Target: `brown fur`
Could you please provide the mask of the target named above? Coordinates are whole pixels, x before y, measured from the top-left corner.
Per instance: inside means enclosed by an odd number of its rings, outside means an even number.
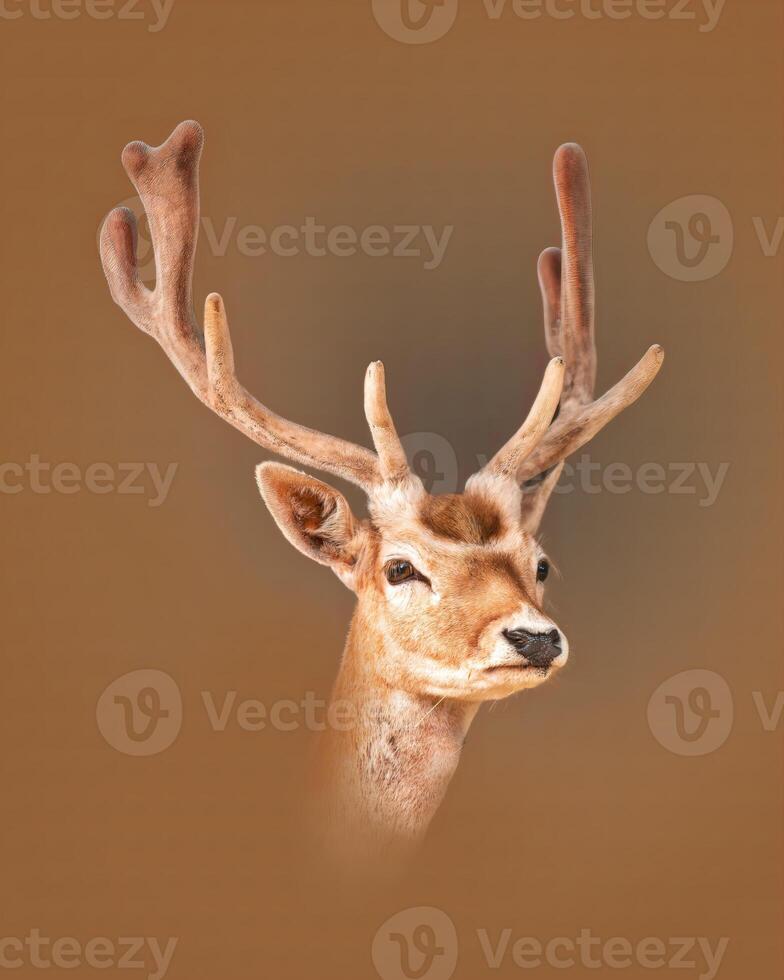
[[[484,545],[501,536],[503,529],[501,517],[494,505],[478,495],[464,494],[449,494],[440,496],[429,496],[424,499],[420,512],[421,521],[426,528],[436,535],[454,541],[469,544]]]

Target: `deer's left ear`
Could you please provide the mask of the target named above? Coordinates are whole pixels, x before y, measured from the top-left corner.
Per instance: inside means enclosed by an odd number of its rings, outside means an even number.
[[[263,499],[283,534],[299,551],[316,561],[332,568],[348,588],[353,588],[353,576],[361,541],[362,527],[354,517],[344,496],[328,485],[306,474],[276,462],[265,462],[256,468],[256,478]]]
[[[542,477],[522,487],[521,521],[525,529],[533,535],[537,533],[548,503],[561,475],[564,464],[560,463]]]

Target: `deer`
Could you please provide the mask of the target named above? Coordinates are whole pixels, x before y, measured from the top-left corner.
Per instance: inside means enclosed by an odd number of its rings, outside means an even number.
[[[370,363],[364,379],[364,409],[375,451],[280,417],[248,392],[238,379],[225,304],[218,292],[207,295],[201,328],[193,306],[193,273],[200,214],[199,165],[205,137],[199,124],[186,120],[158,147],[132,141],[122,152],[122,162],[146,212],[154,251],[156,278],[152,289],[139,280],[136,217],[127,207],[110,211],[100,233],[100,252],[112,299],[139,329],[156,340],[196,398],[263,449],[292,462],[351,483],[367,495],[367,516],[355,516],[342,492],[304,471],[277,461],[263,461],[255,471],[261,497],[284,537],[305,556],[330,569],[357,598],[332,696],[332,704],[352,707],[350,724],[327,726],[318,755],[317,773],[323,801],[318,820],[331,847],[356,854],[398,853],[417,847],[442,802],[479,706],[543,684],[563,668],[569,657],[568,638],[546,611],[544,592],[551,562],[537,538],[541,522],[566,460],[647,390],[663,363],[664,351],[654,344],[631,370],[601,397],[593,397],[597,373],[591,199],[587,159],[579,145],[567,142],[555,152],[553,174],[563,242],[542,252],[537,270],[544,311],[545,342],[550,359],[529,415],[504,446],[456,492],[432,495],[411,468],[388,406],[383,363]]]

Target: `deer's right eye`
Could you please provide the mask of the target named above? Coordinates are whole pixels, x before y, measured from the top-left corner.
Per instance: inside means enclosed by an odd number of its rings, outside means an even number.
[[[387,580],[390,584],[396,585],[418,577],[418,574],[412,564],[407,561],[398,560],[389,562],[385,567],[385,573]]]

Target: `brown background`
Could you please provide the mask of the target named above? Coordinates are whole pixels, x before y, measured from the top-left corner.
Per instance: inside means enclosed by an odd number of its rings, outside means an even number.
[[[489,20],[479,2],[463,0],[457,23],[444,39],[421,48],[397,43],[378,29],[367,2],[177,2],[165,30],[150,34],[145,21],[2,20],[3,461],[179,463],[172,491],[162,507],[150,508],[144,495],[2,495],[4,640],[0,721],[3,749],[0,935],[180,937],[169,977],[372,977],[371,939],[384,918],[409,906],[434,905],[451,915],[461,939],[458,978],[485,976],[476,929],[535,936],[703,936],[732,939],[720,976],[729,980],[781,976],[781,734],[763,731],[751,694],[759,690],[771,706],[781,679],[780,258],[764,258],[751,220],[782,216],[781,9],[777,2],[730,0],[712,34],[687,21]],[[608,386],[655,340],[669,356],[656,387],[590,447],[597,462],[730,462],[729,475],[715,506],[701,509],[696,496],[577,493],[555,500],[546,523],[546,543],[564,575],[550,590],[556,615],[573,641],[574,657],[557,683],[482,712],[421,859],[395,882],[355,881],[325,872],[310,856],[296,818],[312,733],[211,731],[199,692],[273,701],[329,692],[353,602],[338,581],[287,546],[258,499],[251,470],[263,454],[195,403],[157,348],[135,331],[109,299],[96,256],[96,230],[109,207],[133,194],[119,164],[119,150],[132,137],[157,143],[188,116],[201,120],[209,137],[202,169],[203,211],[219,228],[227,216],[269,228],[315,215],[323,224],[450,224],[456,229],[441,268],[425,272],[419,259],[283,257],[198,254],[196,302],[216,288],[227,297],[243,379],[268,403],[298,420],[365,442],[360,383],[368,360],[383,357],[400,430],[440,432],[455,446],[463,476],[521,420],[545,361],[534,259],[558,234],[549,174],[552,152],[565,138],[583,142],[591,161],[597,216],[600,384]],[[149,759],[112,750],[97,730],[94,704],[112,679],[143,666],[167,671],[181,687],[185,711],[182,733],[171,748]],[[655,742],[645,718],[649,697],[666,677],[696,666],[720,672],[734,693],[735,725],[724,747],[702,758],[679,758]],[[715,194],[733,215],[736,238],[733,260],[719,276],[693,285],[668,278],[651,260],[645,239],[652,216],[674,198]],[[522,974],[508,959],[498,977]]]

